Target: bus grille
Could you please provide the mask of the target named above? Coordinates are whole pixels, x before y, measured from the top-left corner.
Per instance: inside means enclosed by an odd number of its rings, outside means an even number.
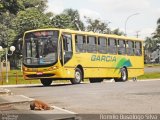
[[[41,75],[34,74],[30,75],[25,75],[30,78],[43,77],[50,77],[56,75],[54,74],[43,74]]]

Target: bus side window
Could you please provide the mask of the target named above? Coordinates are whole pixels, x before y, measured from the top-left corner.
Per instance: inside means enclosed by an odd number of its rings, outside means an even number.
[[[126,47],[125,40],[118,40],[118,54],[122,55],[126,54]]]
[[[76,52],[86,52],[86,37],[82,35],[75,35],[75,40],[76,48]]]
[[[110,38],[108,40],[108,52],[111,54],[117,54],[117,50],[116,39]]]
[[[134,56],[134,41],[128,41],[127,44],[127,55]]]
[[[96,53],[97,51],[96,37],[92,36],[88,36],[87,39],[87,52],[92,53]]]
[[[137,56],[141,56],[142,55],[142,51],[141,42],[135,42],[135,55]]]
[[[99,37],[98,40],[98,52],[101,53],[105,53],[103,54],[107,53],[107,39],[102,37]]]

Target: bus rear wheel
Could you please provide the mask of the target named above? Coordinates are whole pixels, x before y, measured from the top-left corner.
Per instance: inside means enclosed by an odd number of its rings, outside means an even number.
[[[101,78],[91,78],[89,79],[90,83],[94,83],[101,82],[104,80]]]
[[[124,82],[128,80],[128,76],[127,69],[125,68],[121,68],[120,73],[121,71],[121,77],[119,78],[115,78],[115,82]]]
[[[72,84],[79,84],[83,79],[83,77],[82,72],[80,68],[76,68],[75,70],[75,74],[73,79],[70,80]]]
[[[52,80],[50,79],[40,79],[40,80],[44,87],[45,86],[50,86],[52,82]]]

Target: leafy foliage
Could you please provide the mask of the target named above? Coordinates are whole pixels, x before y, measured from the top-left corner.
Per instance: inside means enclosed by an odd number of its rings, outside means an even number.
[[[154,38],[156,38],[160,39],[160,17],[157,21],[157,26],[154,36]]]
[[[13,40],[16,36],[16,35],[14,30],[8,28],[2,24],[0,24],[0,35],[1,47],[2,45],[4,49],[5,48],[10,45],[11,45]]]
[[[150,62],[151,58],[150,55],[151,57],[152,52],[153,52],[159,48],[158,44],[160,44],[160,17],[157,21],[157,27],[154,33],[153,32],[153,37],[147,37],[145,40],[145,60]]]
[[[79,30],[84,30],[84,25],[82,21],[80,20],[80,16],[78,11],[73,9],[66,9],[60,14],[55,16],[52,20],[52,25],[58,28],[67,28],[77,30],[81,29]]]
[[[126,34],[118,29],[120,28],[118,28],[114,30],[113,29],[112,34],[119,35],[124,35]]]
[[[94,20],[90,18],[86,17],[86,20],[87,24],[88,24],[86,29],[88,30],[86,31],[91,31],[99,33],[109,33],[110,31],[109,27],[108,29],[108,24],[104,22],[99,21],[101,20],[96,19]]]
[[[38,10],[34,8],[30,8],[25,11],[21,11],[18,13],[16,18],[14,19],[13,24],[14,28],[18,34],[22,35],[25,31],[33,29],[42,28],[49,27],[51,26],[50,19],[48,16],[42,13]]]
[[[7,12],[7,11],[12,14],[16,14],[19,12],[17,11],[24,10],[23,1],[21,0],[1,0],[1,2],[0,7],[1,5],[0,9],[1,8],[0,12]]]
[[[45,11],[44,11],[47,7],[47,0],[0,0],[0,45],[2,45],[4,47],[10,47],[8,46],[15,45],[16,47],[16,51],[13,53],[15,53],[13,57],[16,59],[20,54],[21,53],[18,48],[19,44],[18,39],[21,38],[22,38],[23,33],[28,30],[33,29],[49,27],[51,27],[51,22],[50,18],[51,18],[53,14],[51,13],[45,13]]]
[[[12,45],[11,44],[14,39],[16,35],[15,32],[11,27],[11,22],[9,22],[13,19],[11,18],[15,16],[11,14],[10,15],[7,11],[7,13],[2,13],[0,17],[0,43],[3,47],[7,47],[7,43],[8,45]]]

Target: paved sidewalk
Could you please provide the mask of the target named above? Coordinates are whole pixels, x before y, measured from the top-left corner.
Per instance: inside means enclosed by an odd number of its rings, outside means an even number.
[[[13,104],[17,103],[21,103],[30,102],[34,100],[23,95],[2,95],[4,96],[0,96],[0,105]]]
[[[7,89],[0,88],[0,120],[2,119],[3,120],[13,119],[14,120],[33,120],[61,120],[65,119],[74,120],[76,119],[77,120],[77,117],[76,113],[66,110],[60,108],[55,106],[50,106],[54,108],[53,110],[48,110],[36,111],[30,110],[30,102],[34,100],[34,99],[27,97],[23,95],[17,95],[11,94],[11,91]]]

